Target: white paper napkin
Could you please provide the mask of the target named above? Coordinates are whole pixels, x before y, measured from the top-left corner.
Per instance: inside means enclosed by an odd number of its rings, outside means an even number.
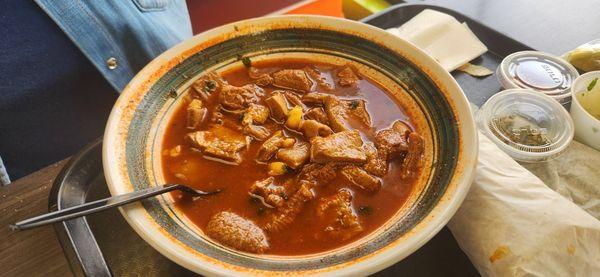
[[[458,22],[454,17],[434,10],[426,9],[401,26],[386,30],[389,32],[411,42],[423,50],[440,63],[444,69],[450,72],[456,69],[462,65],[478,57],[487,51],[487,47],[476,37],[466,24]]]

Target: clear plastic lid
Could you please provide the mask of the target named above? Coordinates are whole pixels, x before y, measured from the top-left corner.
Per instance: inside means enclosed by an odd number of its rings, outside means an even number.
[[[538,93],[523,89],[509,89],[492,96],[481,108],[477,114],[477,121],[479,129],[505,152],[517,161],[530,162],[539,162],[554,158],[563,152],[573,139],[574,129],[572,120],[567,112],[560,104],[544,94]]]
[[[504,59],[497,70],[497,75],[500,82],[505,89],[518,88],[522,88],[529,89],[546,94],[563,105],[571,102],[571,95],[570,88],[575,80],[579,75],[576,69],[570,64],[561,58],[556,56],[541,52],[535,51],[524,51],[511,54]]]

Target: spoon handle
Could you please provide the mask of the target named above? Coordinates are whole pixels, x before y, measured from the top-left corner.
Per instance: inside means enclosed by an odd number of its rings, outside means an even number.
[[[166,184],[124,194],[110,197],[79,205],[56,211],[38,216],[15,223],[13,227],[19,230],[29,229],[35,227],[58,222],[102,211],[114,207],[121,206],[126,204],[174,190],[180,189],[184,186],[177,184]]]

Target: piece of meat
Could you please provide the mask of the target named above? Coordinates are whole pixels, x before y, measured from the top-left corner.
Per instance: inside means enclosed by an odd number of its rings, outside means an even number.
[[[366,108],[365,101],[360,99],[354,100],[340,100],[337,96],[320,93],[309,93],[303,96],[302,100],[304,103],[311,104],[322,105],[324,108],[325,114],[327,118],[327,123],[335,132],[339,132],[349,130],[344,121],[350,116],[355,117],[362,125],[369,127],[371,126],[371,120]]]
[[[333,132],[330,127],[315,120],[309,119],[311,120],[303,120],[300,125],[299,131],[303,132],[306,138],[310,140],[311,139],[317,136],[322,136],[324,137],[332,134]]]
[[[346,111],[346,107],[343,102],[334,96],[331,96],[326,99],[324,107],[325,107],[325,111],[328,117],[329,125],[335,132],[340,132],[350,130],[345,126],[344,120],[347,116]]]
[[[277,122],[281,122],[285,121],[289,110],[287,103],[283,95],[280,91],[274,91],[270,97],[265,99],[265,103],[266,103],[270,110],[271,117]]]
[[[264,106],[256,104],[250,104],[250,105],[244,114],[242,118],[242,122],[244,134],[247,134],[260,141],[267,139],[270,135],[270,131],[266,128],[261,126],[257,126],[254,124],[262,124],[268,119],[269,113],[269,109]]]
[[[297,182],[305,181],[310,182],[321,185],[325,185],[334,180],[337,176],[336,172],[340,164],[336,163],[319,164],[317,163],[311,163],[304,166],[300,172],[297,177]]]
[[[232,212],[224,211],[213,216],[206,225],[205,231],[208,236],[223,244],[241,251],[244,251],[254,253],[264,253],[270,246],[267,237],[261,228],[256,225],[253,221],[242,217]]]
[[[393,129],[399,131],[397,132],[404,133],[407,137],[409,133],[412,132],[411,128],[405,123],[404,122],[400,120],[396,120],[392,125],[392,127]]]
[[[309,153],[310,145],[305,142],[297,142],[293,147],[279,150],[277,154],[277,158],[293,169],[296,169],[303,165],[308,159],[310,156],[310,151]]]
[[[303,110],[307,108],[306,107],[304,103],[303,103],[298,95],[292,91],[280,91],[285,97],[286,98],[288,103],[289,103],[293,106],[300,106]]]
[[[192,87],[196,94],[203,100],[207,100],[210,95],[214,92],[219,92],[222,86],[227,83],[215,72],[209,72],[201,77],[192,84]]]
[[[240,163],[242,159],[239,152],[247,146],[247,142],[246,137],[221,125],[215,125],[206,131],[198,131],[187,134],[186,138],[193,148],[198,150],[207,156],[221,159],[228,162],[232,162],[238,164]]]
[[[189,129],[196,129],[200,124],[204,118],[205,114],[206,114],[207,110],[203,105],[202,100],[197,99],[193,99],[188,105],[186,110],[187,114],[186,123],[186,128]]]
[[[335,194],[329,197],[320,199],[317,208],[316,213],[321,222],[326,222],[321,233],[314,234],[318,239],[325,240],[331,239],[341,241],[347,240],[364,230],[361,225],[358,217],[355,213],[352,207],[352,194],[350,190],[346,189],[341,189]]]
[[[378,150],[383,152],[386,156],[386,160],[390,161],[389,160],[399,156],[408,150],[407,137],[410,132],[410,128],[406,124],[398,120],[393,123],[392,127],[380,131],[376,133],[375,140],[375,144]]]
[[[270,135],[270,133],[268,129],[262,126],[259,126],[251,124],[243,127],[244,134],[250,135],[254,138],[259,141],[263,141],[267,139]]]
[[[282,186],[275,185],[274,182],[275,181],[274,177],[269,177],[263,180],[254,182],[250,188],[249,192],[252,197],[256,197],[262,201],[266,206],[277,208],[283,206],[286,196],[285,188]]]
[[[212,110],[208,115],[208,121],[213,124],[211,125],[220,125],[227,128],[240,132],[244,131],[243,130],[244,125],[243,124],[239,124],[239,120],[235,120],[234,118],[225,116],[222,109],[216,109]],[[238,117],[239,119],[239,114]]]
[[[414,177],[420,170],[421,162],[424,150],[424,139],[418,134],[413,132],[408,135],[408,151],[402,163],[401,176],[403,179],[410,178]]]
[[[258,102],[260,97],[264,96],[264,90],[258,86],[254,84],[248,84],[241,87],[234,86],[227,84],[223,85],[219,94],[219,101],[223,108],[229,111],[239,111],[244,109],[250,106],[250,104]]]
[[[332,95],[322,93],[318,93],[314,92],[313,93],[309,93],[302,96],[302,101],[307,104],[313,104],[324,105],[326,100],[327,99]]]
[[[250,104],[250,105],[246,111],[243,118],[242,123],[247,125],[252,124],[261,124],[265,123],[269,116],[269,109],[266,107],[262,105],[256,104]]]
[[[368,173],[363,169],[355,165],[348,165],[343,167],[340,171],[341,175],[346,179],[352,184],[366,191],[370,192],[374,192],[380,189],[381,185],[381,181],[377,178],[373,176]]]
[[[344,68],[337,73],[338,78],[339,78],[338,82],[340,86],[347,87],[349,86],[356,87],[359,81],[359,78],[354,71],[350,66],[345,66]]]
[[[259,85],[260,86],[267,86],[273,83],[273,78],[269,75],[263,75],[263,76],[255,80],[255,84]]]
[[[319,163],[337,162],[358,163],[362,163],[366,162],[366,156],[362,148],[363,143],[359,133],[355,130],[351,131],[345,131],[333,134],[326,137],[316,137],[311,140],[311,161]]]
[[[388,164],[386,155],[382,151],[378,151],[376,147],[371,143],[365,143],[364,148],[365,153],[367,158],[364,168],[368,173],[379,177],[383,177],[387,172],[388,168]]]
[[[305,118],[311,120],[311,119],[323,124],[328,125],[329,123],[327,115],[321,107],[316,107],[308,110],[304,115]]]
[[[252,79],[257,79],[265,75],[270,75],[264,72],[261,72],[261,70],[253,66],[250,66],[247,70],[248,76]]]
[[[223,124],[224,116],[219,110],[214,110],[213,112],[209,114],[209,121],[213,123],[218,125],[222,125]]]
[[[308,104],[314,104],[323,105],[328,119],[329,125],[334,131],[339,132],[343,131],[348,130],[344,123],[344,119],[346,116],[346,105],[339,99],[335,96],[327,94],[319,93],[310,93],[303,96],[302,101]]]
[[[327,91],[330,91],[334,89],[334,88],[333,84],[330,84],[325,77],[321,76],[321,72],[314,66],[306,66],[306,67],[302,69],[306,72],[309,77],[316,81],[318,85],[322,88]]]
[[[263,87],[272,84],[273,80],[273,78],[268,74],[259,72],[259,70],[258,69],[254,67],[250,67],[248,70],[248,74],[250,78],[254,79],[256,84]]]
[[[281,148],[287,147],[291,147],[295,142],[294,138],[285,137],[282,130],[277,131],[269,138],[262,144],[258,151],[257,160],[261,162],[266,162]]]
[[[305,202],[312,200],[315,196],[312,190],[312,185],[308,182],[303,182],[300,186],[296,192],[285,202],[283,206],[276,211],[268,215],[267,223],[262,228],[267,232],[278,232],[284,229],[289,226],[300,212],[304,206]]]
[[[299,69],[284,69],[276,72],[272,74],[273,80],[273,86],[281,88],[288,89],[301,92],[310,92],[312,86],[312,82],[304,71]]]
[[[366,101],[362,99],[354,99],[350,100],[344,100],[347,107],[346,112],[348,115],[353,117],[359,121],[363,126],[367,127],[371,127],[371,118],[366,108]]]

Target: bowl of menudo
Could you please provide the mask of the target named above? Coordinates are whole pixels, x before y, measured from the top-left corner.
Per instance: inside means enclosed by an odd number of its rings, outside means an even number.
[[[103,156],[105,174],[110,191],[116,195],[168,183],[177,183],[208,191],[220,189],[218,194],[200,197],[181,192],[173,192],[124,207],[120,210],[128,222],[143,239],[168,258],[195,272],[208,275],[240,275],[316,274],[341,275],[373,273],[401,260],[424,244],[444,226],[460,205],[469,188],[477,158],[476,132],[468,103],[462,91],[450,74],[418,48],[380,29],[353,21],[319,16],[281,16],[254,19],[230,24],[200,34],[168,50],[145,67],[128,85],[113,108],[104,137]]]

